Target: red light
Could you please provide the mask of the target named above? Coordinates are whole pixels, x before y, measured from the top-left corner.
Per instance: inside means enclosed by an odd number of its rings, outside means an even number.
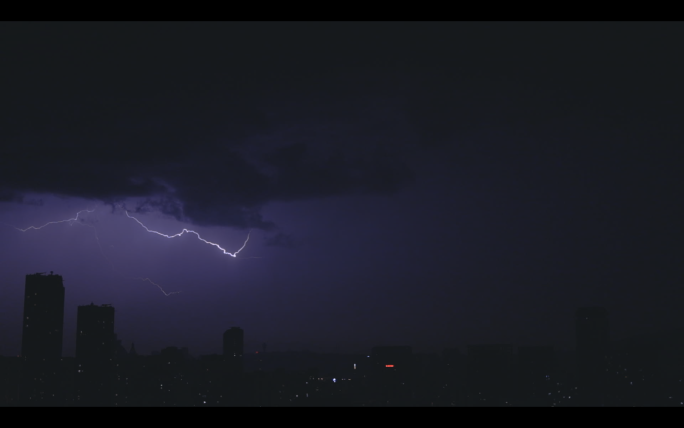
[[[385,367],[391,368],[395,366],[393,365],[385,365]]]

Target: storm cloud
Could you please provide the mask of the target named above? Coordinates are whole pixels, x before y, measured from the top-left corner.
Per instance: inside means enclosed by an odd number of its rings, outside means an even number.
[[[252,75],[255,65],[245,68],[241,57],[213,64],[214,56],[200,61],[191,48],[170,49],[172,41],[143,37],[145,44],[135,45],[141,29],[127,26],[103,27],[49,25],[32,28],[15,26],[13,34],[36,47],[30,53],[6,50],[11,65],[6,73],[14,82],[4,103],[0,135],[0,200],[21,202],[24,194],[33,193],[77,197],[102,201],[114,205],[132,197],[144,201],[133,210],[154,209],[197,225],[272,229],[275,225],[259,213],[262,207],[272,201],[290,201],[358,193],[392,193],[412,183],[414,176],[400,150],[389,143],[379,144],[377,138],[358,139],[353,126],[340,118],[357,107],[362,121],[366,94],[346,95],[337,88],[319,92],[315,83],[297,82],[303,96],[295,113],[286,105],[277,105],[277,94],[288,92],[282,85],[274,84],[267,93]],[[333,97],[336,105],[347,105],[342,111],[321,112],[320,105],[330,104],[304,94]],[[350,147],[368,146],[367,155],[349,154],[338,144],[348,138]],[[321,130],[319,118],[331,125]],[[111,37],[122,37],[118,44],[111,44]]]

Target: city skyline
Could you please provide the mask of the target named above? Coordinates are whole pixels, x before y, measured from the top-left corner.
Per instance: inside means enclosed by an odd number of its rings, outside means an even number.
[[[100,343],[118,344],[125,349],[134,349],[134,341],[129,341],[131,346],[124,346],[114,327],[114,318],[115,308],[110,304],[77,305],[77,327],[74,335],[76,347],[74,355],[62,353],[62,344],[64,337],[69,335],[63,332],[63,321],[57,322],[57,318],[65,318],[64,301],[65,290],[62,276],[51,271],[26,274],[24,297],[24,320],[25,324],[22,328],[22,350],[17,356],[28,356],[34,358],[42,358],[49,355],[53,358],[64,357],[77,357],[87,355],[102,355],[103,349]],[[449,349],[475,349],[491,347],[505,347],[511,350],[519,348],[527,350],[547,348],[562,352],[570,351],[577,352],[578,358],[590,359],[607,352],[612,346],[644,339],[639,335],[612,340],[610,332],[609,312],[602,306],[576,307],[573,313],[575,319],[573,333],[575,345],[569,348],[560,347],[552,343],[541,343],[533,345],[510,342],[490,342],[454,343],[442,348],[435,346],[420,351],[425,352],[434,352]],[[243,329],[237,326],[233,326],[224,330],[221,336],[220,347],[213,346],[213,352],[203,354],[217,354],[241,358],[244,354],[244,344],[250,343],[250,352],[258,353],[266,350],[267,343],[255,339],[245,342]],[[285,348],[280,347],[281,343],[276,342],[276,351],[303,351],[310,352],[316,347],[308,347],[303,344],[285,344]],[[373,346],[372,349],[391,348],[415,348],[412,344],[392,345],[385,344],[380,346]],[[661,335],[684,330],[676,329],[656,332]],[[358,353],[368,348],[343,351],[350,353]],[[158,354],[160,349],[152,349],[148,354]],[[176,347],[178,344],[170,343],[163,348]],[[340,352],[339,346],[334,348],[334,352]],[[44,345],[49,341],[53,344],[48,346]],[[33,321],[29,323],[29,315]]]
[[[445,348],[439,353],[415,353],[412,346],[374,346],[368,354],[317,354],[313,352],[267,352],[265,343],[261,354],[244,355],[244,329],[232,326],[222,334],[223,349],[221,354],[192,356],[186,347],[168,346],[147,356],[138,354],[133,346],[126,352],[115,332],[115,308],[109,304],[77,306],[76,358],[62,357],[60,329],[64,311],[63,277],[52,272],[26,275],[21,357],[16,358],[0,356],[0,406],[134,407],[219,406],[340,406],[538,407],[684,406],[681,384],[684,368],[680,363],[684,345],[681,333],[658,339],[651,337],[650,342],[610,343],[610,314],[602,307],[577,308],[575,315],[576,352],[568,354],[551,346],[516,346],[509,344],[489,344],[469,345],[465,353],[456,348]]]

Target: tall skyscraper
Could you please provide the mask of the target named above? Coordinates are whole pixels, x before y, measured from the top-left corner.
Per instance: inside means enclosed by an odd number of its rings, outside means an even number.
[[[224,358],[228,364],[229,370],[234,371],[241,372],[243,369],[244,334],[244,331],[238,327],[232,327],[223,333],[223,354]]]
[[[78,405],[93,406],[107,406],[112,404],[113,361],[115,352],[116,338],[114,331],[114,323],[115,309],[110,305],[97,306],[92,304],[78,307],[77,318],[76,363],[76,400]]]
[[[31,275],[26,275],[22,343],[22,357],[33,359],[60,359],[62,354],[63,330],[64,302],[65,290],[63,284],[63,278],[50,272],[50,274],[38,273]]]
[[[62,276],[51,274],[39,273],[26,275],[23,321],[22,326],[22,345],[21,349],[22,365],[20,392],[20,399],[24,404],[33,405],[60,405],[60,365],[62,353],[64,308],[64,300],[65,292]]]
[[[579,308],[576,312],[576,348],[579,392],[578,396],[580,405],[591,406],[602,406],[606,404],[606,387],[609,363],[609,332],[608,315],[606,309],[601,307]]]

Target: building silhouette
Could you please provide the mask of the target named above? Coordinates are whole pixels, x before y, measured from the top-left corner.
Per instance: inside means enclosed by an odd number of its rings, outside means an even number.
[[[310,351],[266,353],[265,343],[261,351],[244,354],[244,330],[233,326],[222,334],[223,353],[193,358],[187,348],[167,347],[150,355],[138,355],[133,344],[127,353],[114,332],[115,310],[111,305],[84,305],[77,308],[76,357],[62,357],[62,350],[65,290],[62,277],[51,272],[26,275],[20,356],[0,357],[0,406],[331,406],[635,406],[684,406],[682,383],[684,376],[684,335],[681,328],[659,333],[654,331],[610,344],[608,311],[602,307],[578,308],[575,314],[576,352],[559,352],[551,346],[521,346],[516,349],[510,344],[471,345],[463,355],[458,348],[446,348],[442,355],[414,353],[410,346],[377,346],[367,355],[318,354]]]
[[[453,406],[465,406],[466,367],[466,362],[465,355],[462,354],[459,348],[445,348],[442,353],[442,357],[444,374],[441,394],[440,405]]]
[[[609,332],[608,315],[606,309],[601,307],[587,307],[576,309],[576,346],[578,395],[579,405],[588,406],[602,406],[606,404],[607,381],[609,363]]]
[[[20,401],[26,405],[43,405],[48,406],[61,404],[61,364],[63,336],[64,304],[65,290],[63,284],[63,278],[50,272],[50,274],[40,273],[26,275],[22,332],[21,356],[22,360],[20,387]]]
[[[493,344],[489,345],[469,345],[467,359],[467,406],[511,406],[514,395],[514,361],[513,346],[509,344]]]
[[[244,331],[238,327],[232,327],[223,333],[223,356],[227,364],[227,367],[230,372],[242,372],[244,367],[243,363],[244,341]]]
[[[108,406],[112,404],[112,388],[116,338],[114,327],[115,309],[110,305],[97,306],[92,304],[78,307],[77,316],[76,363],[75,383],[76,393],[75,397],[77,405],[86,406]]]
[[[372,348],[370,358],[371,358],[370,381],[372,403],[376,405],[402,406],[410,403],[413,391],[413,380],[416,366],[412,346],[377,346]]]
[[[553,346],[518,346],[517,363],[516,391],[514,404],[524,406],[547,407],[553,405],[556,397],[555,391],[557,391],[561,383],[558,375],[555,352]]]

